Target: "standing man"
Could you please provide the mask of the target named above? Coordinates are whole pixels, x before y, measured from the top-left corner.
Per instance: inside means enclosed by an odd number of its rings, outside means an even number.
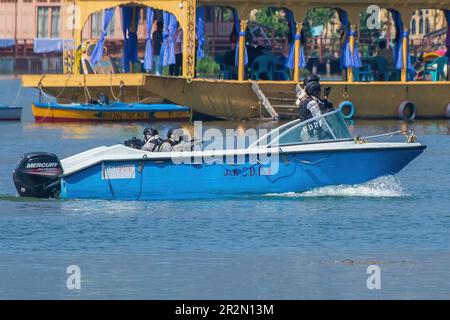
[[[328,102],[328,97],[330,89],[328,88],[325,89],[325,95],[324,99],[321,99],[321,91],[320,78],[315,75],[311,75],[304,79],[304,86],[303,90],[300,90],[297,96],[297,104],[299,108],[299,116],[302,121],[308,120],[309,119],[334,110],[333,104],[329,100]]]
[[[175,38],[175,58],[176,62],[175,67],[175,76],[180,76],[182,75],[182,71],[183,51],[183,31],[179,24],[178,23],[177,33],[176,31]]]
[[[153,33],[152,37],[153,41],[152,46],[153,44],[153,50],[154,68],[154,72],[157,76],[162,74],[162,63],[160,53],[163,40],[163,22],[158,20],[156,29]]]

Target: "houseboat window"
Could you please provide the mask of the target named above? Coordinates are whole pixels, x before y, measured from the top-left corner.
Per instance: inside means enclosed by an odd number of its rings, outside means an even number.
[[[104,11],[100,11],[93,14],[92,13],[91,20],[91,37],[94,38],[98,38],[101,36],[102,32],[104,16]],[[114,31],[115,27],[114,22],[114,16],[107,28],[107,35],[110,36],[114,36]]]
[[[60,36],[60,8],[56,7],[52,7],[54,8],[51,8],[51,33],[50,37],[53,38],[59,38]]]
[[[38,7],[37,24],[37,38],[60,38],[60,7]]]
[[[38,8],[37,27],[37,37],[40,38],[47,38],[48,36],[48,25],[49,11],[49,7],[40,7]]]

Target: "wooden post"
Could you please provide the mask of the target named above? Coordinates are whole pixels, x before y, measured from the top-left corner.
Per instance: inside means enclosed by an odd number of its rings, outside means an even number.
[[[352,58],[353,56],[355,44],[355,34],[357,27],[356,25],[352,24],[350,28],[350,34],[349,39],[350,51]],[[353,73],[353,69],[352,67],[348,67],[347,70],[347,81],[349,82],[353,82],[354,80]]]
[[[190,81],[195,76],[196,58],[195,54],[196,38],[196,10],[197,6],[196,4],[196,0],[183,0],[179,2],[183,4],[181,11],[182,11],[182,16],[176,17],[182,26],[183,30],[183,56],[182,76],[186,78]],[[170,5],[171,1],[165,1]]]
[[[240,24],[239,43],[239,50],[238,55],[239,53],[239,58],[238,63],[239,61],[238,68],[238,79],[239,81],[243,81],[245,77],[245,33],[247,28],[248,22],[248,20],[241,20]]]
[[[302,23],[297,23],[296,26],[296,32],[294,46],[294,70],[293,81],[294,81],[298,82],[299,80],[300,73],[299,62],[300,58],[301,40],[300,41],[302,28]]]
[[[401,82],[407,82],[407,72],[408,64],[407,66],[408,58],[408,45],[409,45],[408,41],[409,37],[404,37],[402,34],[402,61],[403,61],[401,73]],[[405,28],[403,32],[404,33],[408,33],[408,28]]]
[[[78,49],[79,47],[82,43],[82,30],[80,29],[75,29],[74,32],[74,47],[72,52],[73,52],[74,65],[73,66],[72,73],[76,75],[81,73],[80,72],[80,65],[82,64],[81,60],[78,59]]]

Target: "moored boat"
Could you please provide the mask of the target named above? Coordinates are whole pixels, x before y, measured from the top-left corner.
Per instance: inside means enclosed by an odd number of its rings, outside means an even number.
[[[273,130],[246,148],[218,150],[196,150],[180,152],[147,152],[120,145],[98,147],[60,160],[55,155],[46,153],[33,153],[24,155],[15,169],[13,176],[19,196],[68,199],[79,198],[135,200],[170,199],[184,199],[291,192],[300,192],[323,186],[362,183],[382,176],[396,174],[424,150],[425,146],[416,142],[414,133],[408,133],[404,142],[376,142],[377,136],[353,139],[339,110],[305,121],[295,120]],[[388,135],[401,134],[397,132]]]
[[[95,121],[138,121],[161,120],[186,120],[190,118],[191,114],[190,109],[186,107],[173,104],[155,104],[125,103],[117,102],[110,104],[67,104],[49,103],[33,103],[32,108],[33,114],[36,122],[72,122]]]
[[[22,107],[12,106],[0,105],[0,120],[5,120],[9,121],[12,120],[16,120],[21,121]]]

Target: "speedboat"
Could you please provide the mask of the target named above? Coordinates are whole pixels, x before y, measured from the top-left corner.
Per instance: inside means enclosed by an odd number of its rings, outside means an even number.
[[[336,110],[305,121],[295,120],[276,128],[246,147],[239,149],[207,150],[203,149],[177,152],[147,152],[122,145],[102,146],[59,160],[56,155],[48,153],[29,153],[24,155],[17,165],[13,177],[19,196],[47,198],[74,199],[111,199],[134,200],[175,199],[189,199],[225,196],[252,195],[292,192],[300,192],[331,185],[352,185],[366,182],[381,176],[396,174],[423,151],[427,146],[417,142],[413,132],[395,132],[361,138],[352,136],[340,111]],[[397,136],[402,139],[398,142],[383,142],[381,137]]]

